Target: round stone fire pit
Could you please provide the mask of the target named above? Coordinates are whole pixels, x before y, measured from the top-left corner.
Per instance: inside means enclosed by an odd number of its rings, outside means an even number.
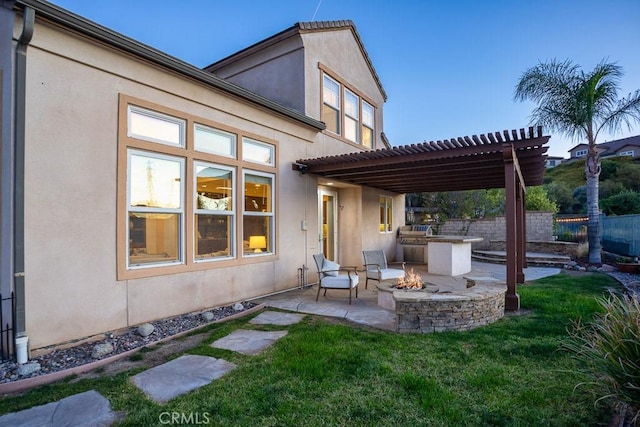
[[[467,278],[467,286],[463,289],[441,289],[437,284],[425,283],[425,289],[401,290],[394,288],[395,280],[383,281],[377,284],[378,296],[378,305],[396,312],[396,331],[401,332],[427,333],[460,330],[468,330],[497,321],[504,316],[506,285],[491,278]]]

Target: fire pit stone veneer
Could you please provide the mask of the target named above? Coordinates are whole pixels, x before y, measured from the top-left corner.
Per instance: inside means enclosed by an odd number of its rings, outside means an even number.
[[[403,333],[424,333],[441,332],[457,330],[468,330],[495,322],[504,316],[505,304],[506,285],[497,281],[469,280],[473,285],[467,289],[444,292],[439,292],[431,287],[420,290],[398,290],[393,288],[393,282],[384,281],[377,285],[379,306],[396,311],[396,331]]]

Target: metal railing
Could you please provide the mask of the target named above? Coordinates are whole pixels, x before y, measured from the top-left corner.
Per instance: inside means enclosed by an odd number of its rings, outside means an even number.
[[[587,241],[587,231],[588,217],[585,215],[558,215],[555,220],[554,229],[554,235],[558,241],[572,242],[579,243]]]
[[[601,215],[601,236],[602,250],[620,255],[635,256],[640,256],[640,215],[631,215],[609,216]],[[561,241],[581,243],[587,241],[587,229],[588,217],[585,215],[558,215],[555,220],[554,229],[554,234],[557,240]]]
[[[15,339],[15,330],[13,325],[15,325],[15,293],[12,291],[9,297],[4,297],[0,293],[0,360],[15,360],[15,351],[14,347]],[[7,315],[7,309],[9,313]]]

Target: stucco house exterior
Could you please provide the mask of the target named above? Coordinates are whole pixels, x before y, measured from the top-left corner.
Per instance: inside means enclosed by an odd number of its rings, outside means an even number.
[[[596,144],[601,158],[620,156],[629,156],[635,159],[640,157],[640,135],[630,137]],[[573,147],[569,150],[570,156],[570,160],[582,159],[586,158],[588,148],[587,144],[582,143]]]
[[[27,336],[32,350],[162,318],[259,297],[298,286],[298,269],[313,264],[312,254],[321,253],[341,264],[362,265],[362,250],[382,248],[393,259],[395,248],[395,231],[404,221],[404,195],[315,176],[294,168],[295,160],[361,152],[384,147],[383,107],[387,96],[352,21],[300,23],[202,70],[46,2],[37,0],[3,1],[0,5],[0,58],[2,143],[0,292],[4,295],[16,291],[16,334]]]
[[[565,161],[565,158],[557,156],[547,156],[545,164],[546,169],[547,168],[551,168],[555,167],[559,165],[564,161]]]

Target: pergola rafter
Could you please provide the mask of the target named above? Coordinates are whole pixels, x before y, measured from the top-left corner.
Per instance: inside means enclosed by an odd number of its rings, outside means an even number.
[[[506,196],[507,242],[507,310],[520,308],[515,284],[524,282],[522,270],[525,265],[525,238],[524,199],[526,186],[542,185],[544,175],[548,136],[543,136],[541,127],[498,132],[454,138],[417,144],[310,159],[300,159],[293,164],[294,170],[362,186],[366,186],[399,193],[434,192],[505,188]]]

